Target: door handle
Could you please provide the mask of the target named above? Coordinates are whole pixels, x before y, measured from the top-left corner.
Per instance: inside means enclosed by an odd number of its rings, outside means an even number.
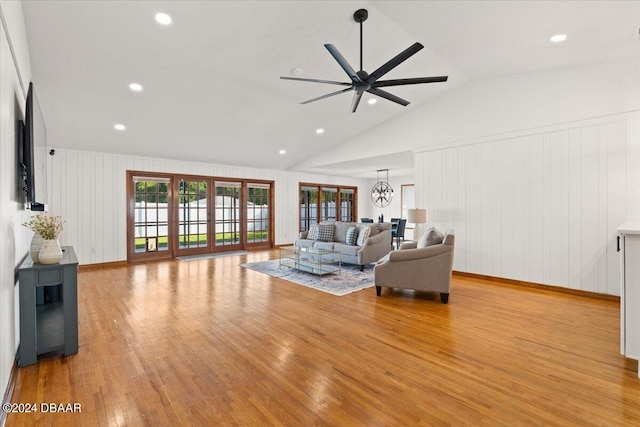
[[[621,248],[620,245],[620,235],[618,235],[617,238],[617,252],[620,252]]]

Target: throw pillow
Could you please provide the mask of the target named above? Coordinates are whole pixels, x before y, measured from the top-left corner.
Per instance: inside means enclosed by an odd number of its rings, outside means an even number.
[[[382,223],[375,223],[373,224],[368,226],[370,230],[369,237],[372,237],[379,234],[382,230]]]
[[[319,232],[318,224],[316,223],[314,223],[310,225],[309,231],[307,237],[307,239],[312,240],[318,240]]]
[[[370,227],[366,226],[362,227],[361,226],[359,233],[358,232],[357,242],[356,242],[358,246],[363,246],[368,238],[369,238],[370,232]]]
[[[317,240],[319,241],[328,242],[332,242],[334,238],[334,224],[320,223],[322,224],[318,224],[318,235]]]
[[[358,234],[358,229],[356,226],[352,226],[348,228],[346,235],[346,243],[347,245],[351,245],[353,246],[357,244]]]
[[[421,248],[438,244],[441,244],[443,240],[444,235],[432,226],[429,230],[420,237],[417,243],[417,248]]]

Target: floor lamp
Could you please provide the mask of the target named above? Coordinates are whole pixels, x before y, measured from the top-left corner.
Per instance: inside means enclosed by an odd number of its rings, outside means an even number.
[[[426,209],[417,209],[408,209],[407,216],[407,222],[415,224],[413,240],[417,241],[421,234],[420,231],[420,224],[426,224]]]

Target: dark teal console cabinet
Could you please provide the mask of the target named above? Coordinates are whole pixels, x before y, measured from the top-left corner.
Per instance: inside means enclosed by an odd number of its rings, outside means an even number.
[[[38,355],[61,350],[64,355],[78,353],[77,279],[77,271],[78,261],[72,246],[64,246],[63,251],[63,256],[60,264],[46,265],[33,262],[29,256],[23,263],[18,270],[20,306],[20,343],[18,353],[18,367],[36,364]]]

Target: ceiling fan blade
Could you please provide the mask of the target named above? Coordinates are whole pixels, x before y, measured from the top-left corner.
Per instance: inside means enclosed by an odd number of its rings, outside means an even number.
[[[302,102],[300,103],[302,104],[306,104],[319,100],[327,98],[333,96],[350,91],[352,88],[350,87],[348,88],[334,92],[318,97]]]
[[[310,82],[319,83],[330,84],[347,86],[351,86],[352,84],[353,83],[341,82],[324,80],[314,79],[301,78],[291,77],[280,77],[280,79],[299,81]]]
[[[363,94],[363,91],[356,91],[354,94],[354,95],[351,106],[352,113],[355,113]]]
[[[331,44],[326,44],[324,45],[334,58],[348,75],[354,83],[364,83],[360,78],[355,71],[341,54],[335,46]]]
[[[372,73],[371,73],[367,79],[367,83],[372,84],[378,80],[381,77],[393,69],[412,56],[425,46],[417,42],[384,64]]]
[[[377,81],[371,85],[375,88],[389,86],[409,85],[413,84],[432,83],[442,82],[446,82],[449,76],[436,76],[434,77],[411,78],[403,79],[397,79],[391,80]]]
[[[368,92],[386,99],[404,106],[407,106],[410,102],[407,101],[390,93],[387,92],[380,89],[375,88],[371,88],[366,91]]]

